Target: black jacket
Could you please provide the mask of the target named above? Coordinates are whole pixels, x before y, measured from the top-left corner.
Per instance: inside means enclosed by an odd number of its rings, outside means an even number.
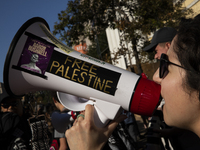
[[[21,117],[14,113],[8,112],[4,113],[1,113],[0,116],[0,148],[3,149],[13,149],[14,145],[16,148],[16,146],[20,148],[18,149],[27,149],[29,144],[29,141],[31,137],[31,131],[28,123],[27,120],[22,117]]]

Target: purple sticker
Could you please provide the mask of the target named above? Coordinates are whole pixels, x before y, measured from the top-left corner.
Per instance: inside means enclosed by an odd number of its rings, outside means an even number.
[[[50,59],[53,51],[54,50],[54,46],[45,42],[28,37],[21,55],[20,59],[18,63],[18,67],[19,67],[38,73],[44,75],[48,65]]]

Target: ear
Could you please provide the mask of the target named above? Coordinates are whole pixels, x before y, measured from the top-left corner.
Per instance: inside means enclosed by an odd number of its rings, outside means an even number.
[[[171,43],[170,42],[166,42],[165,47],[166,45],[166,47],[168,50],[171,45]]]
[[[55,104],[56,103],[58,102],[54,99],[56,98],[52,98]]]

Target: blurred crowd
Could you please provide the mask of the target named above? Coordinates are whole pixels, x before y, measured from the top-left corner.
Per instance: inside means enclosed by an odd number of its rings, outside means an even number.
[[[1,85],[2,90],[1,97],[1,127],[0,125],[1,132],[0,143],[0,147],[4,149],[30,149],[37,150],[35,149],[50,150],[70,150],[65,136],[65,131],[71,127],[79,112],[75,112],[67,110],[60,102],[57,97],[56,92],[51,92],[51,98],[50,103],[44,104],[39,104],[35,103],[33,106],[23,98],[17,98],[7,95],[2,82]],[[143,148],[146,146],[144,144],[142,147],[138,145],[138,140],[145,138],[144,135],[141,135],[137,122],[133,113],[128,112],[124,111],[123,113],[127,115],[127,119],[126,119],[118,125],[116,129],[110,137],[105,145],[104,149],[117,150],[131,150]],[[142,116],[140,120],[145,119],[144,124],[144,128],[147,128],[148,124],[148,118]]]

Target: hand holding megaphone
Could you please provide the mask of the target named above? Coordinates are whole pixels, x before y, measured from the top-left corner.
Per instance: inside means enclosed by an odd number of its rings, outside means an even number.
[[[77,111],[79,112],[84,110],[86,105],[88,104],[93,105],[95,109],[94,114],[94,118],[95,124],[99,127],[103,127],[111,120],[115,119],[115,117],[119,115],[123,109],[122,108],[120,105],[113,104],[108,102],[93,98],[89,99],[86,99],[82,98],[72,95],[60,92],[57,92],[57,95],[59,100],[63,106],[69,110]],[[67,117],[66,120],[68,120]]]

